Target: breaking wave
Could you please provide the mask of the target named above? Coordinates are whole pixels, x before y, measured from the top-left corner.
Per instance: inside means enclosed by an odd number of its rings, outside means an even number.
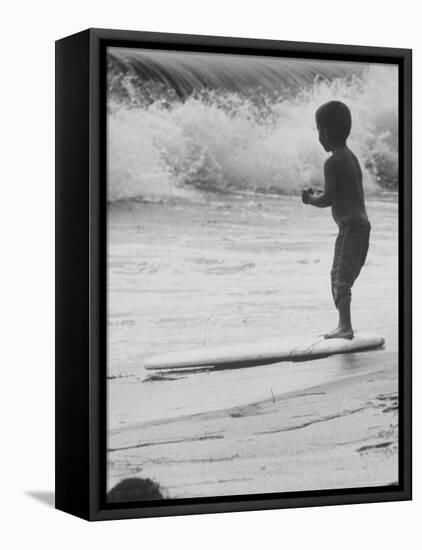
[[[349,145],[361,161],[365,187],[368,192],[397,189],[398,165],[398,88],[397,67],[388,65],[365,65],[317,61],[185,53],[181,52],[154,52],[114,49],[109,52],[108,79],[108,201],[135,199],[160,200],[176,197],[194,198],[203,191],[290,194],[307,185],[322,185],[322,166],[326,156],[318,141],[314,118],[318,105],[333,99],[344,101],[352,110],[353,124]]]

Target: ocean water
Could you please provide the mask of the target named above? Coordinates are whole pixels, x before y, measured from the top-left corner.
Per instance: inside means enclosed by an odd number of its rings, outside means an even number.
[[[133,199],[163,201],[176,197],[196,200],[202,191],[283,194],[291,194],[304,186],[321,184],[322,166],[326,156],[317,139],[314,116],[319,105],[333,98],[346,102],[352,111],[353,125],[349,143],[361,162],[364,174],[364,185],[368,194],[376,194],[381,190],[397,189],[398,157],[397,131],[398,119],[398,80],[397,67],[392,65],[325,62],[321,61],[185,53],[153,52],[111,48],[109,52],[108,114],[108,198],[110,202]]]
[[[335,327],[338,318],[331,298],[330,273],[336,228],[328,209],[318,209],[303,205],[298,196],[253,197],[235,196],[221,198],[217,195],[210,200],[196,203],[182,199],[170,203],[117,203],[109,207],[108,286],[108,372],[111,378],[134,374],[142,380],[148,374],[143,368],[144,359],[150,354],[216,344],[257,341],[271,338],[320,334]],[[398,277],[397,200],[393,197],[368,201],[368,211],[373,227],[367,262],[353,289],[352,313],[355,329],[379,333],[386,337],[389,350],[397,350],[397,321]]]

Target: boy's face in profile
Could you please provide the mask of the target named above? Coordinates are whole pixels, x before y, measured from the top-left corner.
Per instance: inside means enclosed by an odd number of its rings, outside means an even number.
[[[322,127],[317,124],[317,128],[319,137],[319,141],[323,147],[325,151],[329,152],[332,148],[330,142],[327,129]]]

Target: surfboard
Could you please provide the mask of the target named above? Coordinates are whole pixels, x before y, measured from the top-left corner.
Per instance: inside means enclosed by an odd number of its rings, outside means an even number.
[[[217,346],[205,346],[197,349],[183,350],[154,355],[146,359],[144,365],[147,370],[159,370],[186,369],[203,367],[240,366],[246,366],[268,364],[281,361],[297,361],[323,357],[332,355],[363,351],[377,348],[383,346],[385,342],[383,337],[374,334],[364,333],[355,333],[353,340],[341,339],[325,339],[321,337],[306,337],[271,340],[267,340],[251,343],[250,342]]]

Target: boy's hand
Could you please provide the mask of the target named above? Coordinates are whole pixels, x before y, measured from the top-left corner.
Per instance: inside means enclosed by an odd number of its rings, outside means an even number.
[[[309,195],[315,194],[314,193],[312,188],[305,188],[302,192],[302,202],[305,204],[309,204]]]

